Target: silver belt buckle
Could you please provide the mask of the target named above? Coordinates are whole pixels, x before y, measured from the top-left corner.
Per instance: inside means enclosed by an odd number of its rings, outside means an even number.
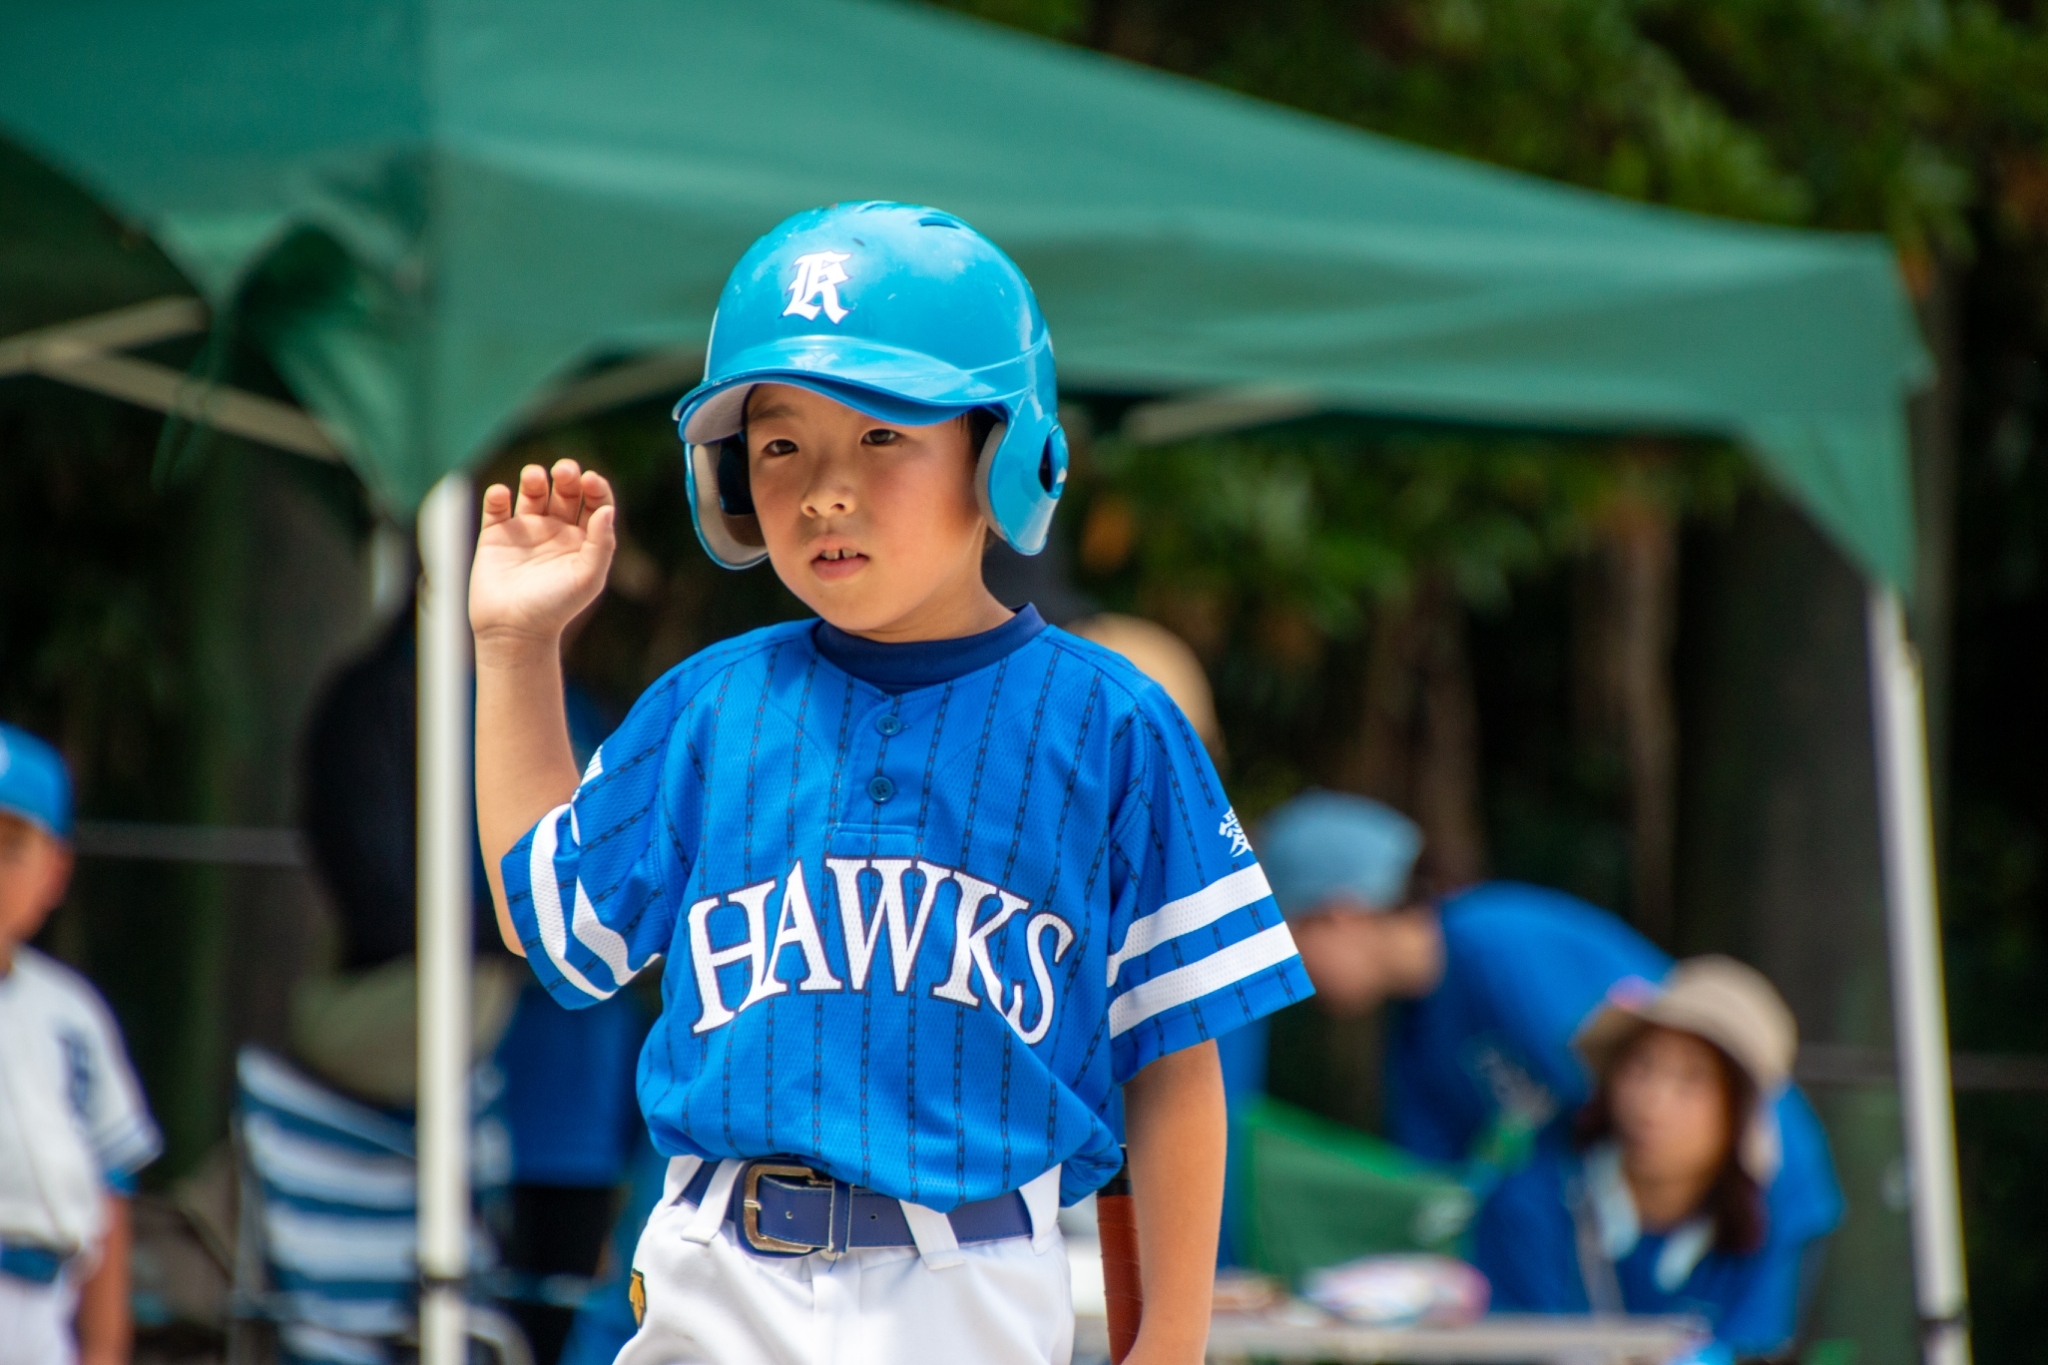
[[[748,1245],[758,1251],[807,1254],[824,1249],[814,1244],[794,1242],[776,1237],[760,1228],[759,1183],[764,1176],[786,1177],[801,1180],[813,1187],[833,1188],[833,1180],[804,1165],[755,1162],[748,1165],[743,1177],[741,1233]],[[828,1216],[828,1239],[831,1220]]]

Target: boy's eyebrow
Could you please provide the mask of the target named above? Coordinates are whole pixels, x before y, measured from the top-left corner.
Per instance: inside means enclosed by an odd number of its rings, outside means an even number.
[[[757,421],[778,418],[785,418],[797,415],[794,407],[785,400],[769,399],[756,409],[750,403],[747,415],[749,421]]]

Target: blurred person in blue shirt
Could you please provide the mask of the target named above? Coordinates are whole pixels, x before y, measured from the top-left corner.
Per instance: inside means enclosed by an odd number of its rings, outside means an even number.
[[[1627,977],[1578,1033],[1573,1046],[1595,1082],[1591,1100],[1545,1129],[1530,1163],[1503,1180],[1483,1207],[1474,1231],[1474,1262],[1489,1276],[1497,1311],[1692,1314],[1707,1320],[1715,1340],[1692,1359],[1712,1363],[1775,1354],[1793,1344],[1811,1247],[1839,1221],[1839,1200],[1770,1200],[1782,1160],[1781,1132],[1773,1102],[1787,1087],[1797,1042],[1791,1013],[1763,975],[1725,956],[1680,962],[1659,986]]]
[[[1392,1002],[1384,1064],[1384,1121],[1389,1138],[1416,1156],[1461,1165],[1480,1194],[1528,1159],[1537,1135],[1559,1115],[1577,1109],[1591,1097],[1590,1079],[1570,1041],[1618,982],[1657,983],[1671,970],[1671,958],[1616,917],[1566,893],[1510,881],[1483,882],[1432,903],[1411,901],[1407,889],[1423,837],[1412,821],[1383,804],[1350,794],[1312,790],[1283,803],[1260,826],[1258,853],[1317,992],[1314,1005],[1338,1017],[1355,1017]],[[1784,1162],[1768,1196],[1793,1222],[1835,1222],[1841,1202],[1824,1131],[1802,1094],[1788,1085],[1773,1104],[1784,1142]],[[1264,1036],[1225,1053],[1225,1077],[1235,1110],[1264,1086]]]

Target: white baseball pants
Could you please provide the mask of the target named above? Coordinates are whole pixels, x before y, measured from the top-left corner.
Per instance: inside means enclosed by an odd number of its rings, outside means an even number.
[[[1000,1365],[1069,1365],[1074,1329],[1070,1275],[1064,1243],[1050,1218],[1036,1236],[962,1246],[955,1257],[911,1248],[863,1248],[836,1256],[766,1257],[751,1252],[721,1215],[731,1180],[715,1179],[702,1210],[679,1195],[698,1167],[696,1158],[676,1158],[670,1164],[665,1195],[641,1236],[633,1263],[644,1293],[645,1318],[615,1365]]]
[[[73,1322],[77,1307],[77,1289],[68,1276],[46,1286],[0,1273],[0,1365],[73,1365],[77,1358]]]

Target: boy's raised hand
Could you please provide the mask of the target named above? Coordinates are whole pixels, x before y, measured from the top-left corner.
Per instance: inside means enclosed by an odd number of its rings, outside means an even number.
[[[582,471],[574,460],[562,459],[549,472],[531,464],[520,470],[517,492],[499,483],[485,490],[481,528],[472,573],[469,603],[472,629],[479,642],[542,643],[552,647],[570,621],[601,593],[615,548],[615,506],[608,481],[596,473]]]

